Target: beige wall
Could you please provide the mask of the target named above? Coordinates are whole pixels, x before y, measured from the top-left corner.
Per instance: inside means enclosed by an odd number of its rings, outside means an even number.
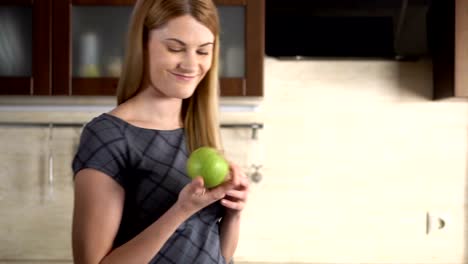
[[[266,127],[259,131],[257,140],[251,140],[251,131],[245,129],[223,130],[226,152],[249,173],[251,164],[262,164],[263,180],[257,184],[252,183],[250,202],[245,212],[241,242],[236,256],[237,261],[336,263],[463,263],[465,242],[464,229],[465,180],[467,175],[468,103],[463,100],[431,101],[431,62],[403,63],[373,60],[347,61],[283,61],[267,58],[265,62],[265,95],[257,112],[244,114],[224,113],[223,120],[242,122],[256,120],[263,122]],[[48,128],[0,128],[0,144],[3,150],[0,159],[0,209],[3,213],[0,219],[0,259],[70,259],[68,231],[72,201],[71,175],[69,165],[80,129],[60,128],[54,129],[54,184],[52,188],[47,184],[48,170],[47,138]],[[46,113],[48,119],[85,120],[97,113]],[[441,217],[447,224],[442,230],[433,224],[426,235],[426,213],[434,221]],[[0,113],[0,120],[11,120],[29,118],[31,113]]]
[[[264,182],[254,186],[244,225],[243,240],[238,251],[238,260],[313,262],[319,263],[461,263],[464,256],[464,223],[465,183],[467,175],[468,104],[465,100],[432,101],[431,65],[428,61],[399,63],[391,61],[279,61],[271,58],[266,60],[265,97],[261,109],[266,128],[259,134],[260,145],[264,146]],[[442,230],[433,223],[426,235],[426,213],[435,219],[442,218],[447,224]]]

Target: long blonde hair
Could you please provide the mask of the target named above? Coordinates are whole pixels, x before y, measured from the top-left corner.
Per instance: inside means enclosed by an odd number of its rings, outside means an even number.
[[[117,90],[117,104],[119,105],[139,93],[141,89],[145,67],[143,55],[143,48],[147,40],[149,30],[163,26],[171,19],[184,15],[190,15],[209,29],[215,37],[211,68],[199,84],[190,98],[183,100],[182,105],[181,117],[184,123],[187,142],[187,146],[190,152],[201,146],[210,146],[222,151],[218,118],[218,99],[219,95],[218,86],[219,82],[218,75],[219,40],[219,20],[216,7],[211,0],[138,0],[135,5],[129,26],[125,58]]]

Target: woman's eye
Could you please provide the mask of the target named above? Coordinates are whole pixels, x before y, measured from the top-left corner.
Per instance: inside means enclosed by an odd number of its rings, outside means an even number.
[[[200,55],[209,55],[209,52],[203,51],[198,51],[196,52]]]
[[[173,48],[169,47],[168,50],[171,52],[182,52],[183,50],[184,49],[177,48]]]

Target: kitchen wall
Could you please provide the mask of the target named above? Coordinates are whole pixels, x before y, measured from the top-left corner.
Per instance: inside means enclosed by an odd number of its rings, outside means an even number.
[[[331,60],[285,61],[267,58],[265,62],[265,94],[256,111],[248,113],[224,113],[221,118],[227,122],[259,121],[265,123],[254,141],[249,129],[223,129],[226,152],[250,174],[252,164],[261,165],[262,181],[251,185],[251,195],[245,213],[240,244],[236,256],[237,262],[376,263],[462,263],[465,249],[465,181],[467,175],[468,103],[464,100],[431,101],[431,61],[403,62],[372,60]],[[49,170],[48,128],[2,127],[0,131],[0,144],[3,150],[0,159],[0,209],[3,213],[0,222],[0,264],[15,259],[56,259],[65,261],[70,258],[69,232],[72,202],[71,157],[79,135],[79,128],[55,128],[52,135],[53,174]],[[92,111],[67,113],[50,112],[46,113],[8,112],[0,112],[0,121],[36,119],[84,121],[97,113]],[[433,224],[427,228],[427,216],[435,221],[442,218],[446,226],[440,229]],[[237,100],[223,99],[229,103]]]
[[[463,100],[432,101],[432,67],[430,61],[404,62],[369,60],[336,60],[282,61],[270,58],[266,60],[265,95],[261,110],[266,127],[259,136],[264,149],[264,181],[253,187],[251,202],[248,208],[243,236],[245,240],[240,246],[238,254],[242,260],[267,260],[324,263],[463,263],[465,248],[465,185],[467,174],[468,102]],[[436,227],[433,218],[440,219],[447,224],[442,228]]]

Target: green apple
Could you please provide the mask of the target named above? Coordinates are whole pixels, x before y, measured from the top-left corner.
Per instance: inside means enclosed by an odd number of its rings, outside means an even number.
[[[211,188],[219,185],[224,182],[228,174],[229,166],[227,162],[224,158],[216,149],[208,147],[200,147],[191,153],[187,161],[187,172],[190,178],[194,179],[195,177],[200,176],[204,179],[204,183],[206,188]]]

